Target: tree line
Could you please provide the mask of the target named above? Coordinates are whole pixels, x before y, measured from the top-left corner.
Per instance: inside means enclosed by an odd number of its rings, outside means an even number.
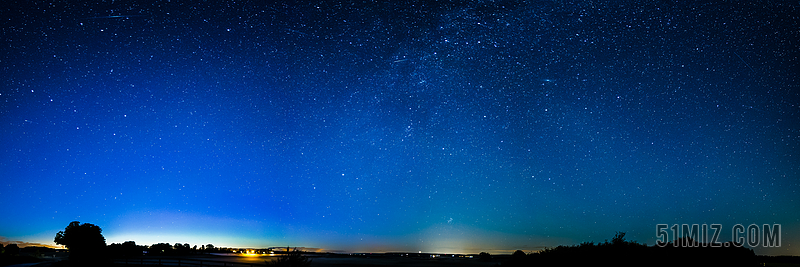
[[[69,251],[69,260],[76,263],[87,264],[107,261],[112,258],[133,257],[141,256],[145,254],[150,255],[165,255],[172,256],[215,253],[221,253],[239,251],[238,249],[223,247],[217,247],[212,244],[201,245],[200,247],[191,245],[187,243],[175,243],[174,245],[167,243],[159,243],[148,246],[138,245],[133,241],[128,241],[121,243],[113,243],[106,246],[106,241],[99,226],[89,223],[81,223],[77,221],[72,221],[63,231],[59,231],[56,235],[54,241],[57,244],[65,246]]]
[[[669,243],[662,243],[651,246],[625,240],[625,232],[617,232],[611,242],[606,241],[601,243],[585,242],[577,245],[548,248],[538,252],[527,254],[521,251],[516,251],[508,261],[504,262],[501,266],[599,266],[603,265],[618,266],[746,266],[759,266],[759,261],[753,250],[748,248],[734,245],[730,243],[717,247],[695,241],[687,237],[681,238]]]
[[[212,244],[202,245],[199,247],[196,245],[192,246],[187,243],[175,243],[174,245],[167,243],[159,243],[148,246],[142,245],[138,245],[133,241],[127,241],[122,243],[112,243],[106,247],[106,252],[115,257],[131,257],[142,256],[143,254],[152,255],[170,255],[174,256],[183,255],[190,255],[214,253],[224,253],[236,251],[236,249],[223,247],[216,247]]]

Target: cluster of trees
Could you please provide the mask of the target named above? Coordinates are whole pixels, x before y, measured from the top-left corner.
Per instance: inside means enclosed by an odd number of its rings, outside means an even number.
[[[121,243],[113,243],[107,247],[107,253],[113,257],[121,257],[126,258],[140,256],[148,249],[146,246],[136,245],[135,241],[128,241]]]
[[[618,232],[612,240],[597,244],[590,242],[585,242],[578,245],[549,248],[539,252],[527,254],[521,251],[515,252],[509,261],[505,262],[502,266],[585,266],[606,264],[616,266],[757,266],[757,258],[752,249],[730,245],[719,247],[712,247],[707,244],[701,244],[687,238],[680,239],[662,246],[649,246],[625,240],[625,232]]]
[[[154,244],[148,247],[144,246],[137,246],[138,248],[139,256],[146,250],[148,255],[185,255],[200,254],[224,252],[230,251],[232,249],[226,248],[218,248],[211,244],[203,245],[198,248],[197,245],[193,246],[187,243],[182,244],[178,243],[171,245],[168,243],[157,243],[159,244]],[[127,243],[131,243],[127,247],[135,246],[134,241],[128,241],[119,246],[123,247]]]
[[[183,255],[219,252],[230,252],[234,249],[226,248],[218,248],[211,244],[202,245],[199,249],[196,245],[192,247],[188,243],[171,245],[167,243],[160,243],[149,246],[136,245],[135,241],[128,241],[121,243],[116,243],[106,246],[105,239],[102,235],[102,229],[96,225],[74,221],[69,224],[64,230],[57,233],[55,239],[56,243],[67,247],[70,252],[70,260],[73,266],[101,266],[110,265],[110,258],[142,256],[146,252],[150,255]],[[287,252],[275,261],[265,263],[270,266],[310,266],[311,260],[296,249],[290,250],[287,246]]]
[[[73,221],[64,230],[57,233],[54,240],[55,244],[64,245],[70,252],[69,260],[74,262],[90,264],[107,261],[111,258],[120,257],[132,257],[141,256],[146,253],[150,255],[184,255],[223,252],[228,252],[232,250],[228,248],[217,248],[212,244],[202,245],[199,249],[196,245],[192,247],[187,243],[176,243],[173,245],[166,243],[160,243],[149,246],[138,245],[133,241],[128,241],[121,243],[113,243],[107,246],[100,227],[89,223],[81,223],[77,221]],[[12,244],[16,250],[9,250],[14,251],[20,250],[16,246]]]

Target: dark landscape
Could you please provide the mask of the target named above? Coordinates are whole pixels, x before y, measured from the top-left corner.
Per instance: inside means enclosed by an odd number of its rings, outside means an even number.
[[[0,251],[0,266],[76,267],[81,266],[237,266],[245,267],[266,266],[416,266],[423,267],[446,266],[588,266],[593,265],[616,266],[736,266],[800,266],[800,257],[780,257],[758,256],[750,249],[731,243],[723,243],[718,247],[696,242],[690,238],[682,238],[669,243],[649,246],[625,240],[625,232],[617,232],[611,241],[596,244],[591,242],[568,246],[560,246],[530,253],[519,250],[510,255],[493,255],[484,252],[477,254],[405,253],[319,253],[307,252],[288,247],[263,249],[245,248],[219,248],[209,244],[200,247],[177,243],[173,245],[162,243],[147,246],[137,245],[133,240],[106,246],[101,227],[92,224],[73,222],[63,231],[56,234],[55,243],[66,246],[68,250],[39,247],[18,248],[15,244],[3,247]]]

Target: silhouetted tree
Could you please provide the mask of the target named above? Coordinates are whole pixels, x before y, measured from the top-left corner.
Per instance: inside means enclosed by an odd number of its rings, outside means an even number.
[[[488,261],[492,259],[492,257],[490,253],[485,252],[481,252],[480,251],[478,260],[483,261]]]
[[[302,251],[298,251],[295,247],[292,251],[288,246],[287,248],[287,252],[276,260],[271,262],[266,262],[266,266],[272,266],[303,267],[307,267],[311,265],[311,260],[306,256],[302,255]]]
[[[626,243],[625,238],[624,240],[625,232],[616,232],[616,233],[611,243],[613,245],[625,245]]]
[[[18,255],[20,250],[17,244],[10,244],[5,247],[5,254],[8,255],[14,256]]]
[[[172,255],[173,253],[173,246],[167,243],[157,243],[159,244],[154,244],[150,246],[148,255],[149,254],[154,255]]]
[[[142,256],[143,252],[147,248],[144,246],[140,246],[136,245],[134,241],[126,241],[121,244],[117,243],[113,243],[107,246],[107,250],[110,256],[118,258],[124,258]]]
[[[526,266],[525,263],[527,259],[527,256],[525,252],[521,250],[516,250],[507,261],[503,262],[502,266]]]
[[[174,251],[176,255],[188,255],[189,253],[190,248],[189,244],[187,244],[175,243],[175,244],[173,247]]]
[[[122,247],[126,256],[130,257],[135,256],[141,256],[146,248],[145,246],[141,246],[137,245],[134,241],[126,241],[122,243]]]
[[[92,261],[99,258],[99,255],[103,255],[103,250],[105,249],[106,245],[105,239],[102,234],[102,229],[98,226],[88,223],[81,224],[77,221],[73,221],[66,227],[64,231],[59,231],[55,236],[54,243],[66,246],[70,253],[69,259],[80,262]]]

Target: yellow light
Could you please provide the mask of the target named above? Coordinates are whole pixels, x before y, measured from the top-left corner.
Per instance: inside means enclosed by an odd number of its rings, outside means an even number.
[[[242,251],[244,256],[255,257],[259,256],[259,255],[256,251],[250,250],[245,250],[247,251]]]

